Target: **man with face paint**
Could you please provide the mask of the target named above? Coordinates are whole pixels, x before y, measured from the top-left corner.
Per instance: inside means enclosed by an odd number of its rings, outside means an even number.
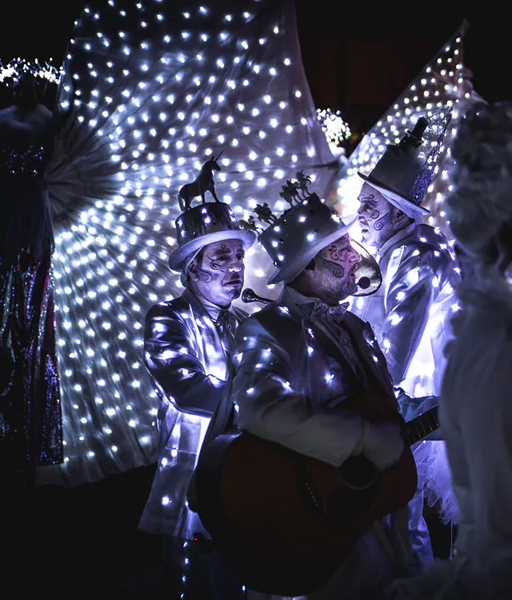
[[[357,299],[351,307],[355,314],[371,323],[388,364],[394,385],[402,390],[398,400],[406,420],[410,420],[428,408],[439,394],[446,361],[444,349],[451,336],[451,316],[458,306],[454,290],[460,279],[458,264],[447,240],[439,231],[421,222],[421,217],[430,212],[421,206],[430,180],[425,179],[426,160],[419,157],[423,133],[429,122],[420,118],[413,132],[407,132],[398,145],[389,146],[369,176],[358,173],[364,181],[359,196],[359,221],[362,243],[375,249],[376,257],[382,272],[383,286],[372,296]],[[457,506],[451,486],[444,441],[425,441],[414,449],[420,483],[418,493],[410,505],[414,547],[419,565],[434,560],[429,533],[423,516],[424,494],[422,490],[425,486],[431,504],[438,501],[444,521],[456,520]]]
[[[252,434],[338,467],[351,455],[363,455],[381,470],[393,465],[400,457],[404,447],[399,424],[371,422],[343,406],[346,400],[364,392],[375,392],[385,405],[398,409],[385,358],[380,350],[370,326],[347,310],[348,303],[341,303],[345,298],[359,292],[361,266],[364,262],[363,250],[354,246],[347,233],[351,223],[342,221],[316,194],[307,193],[279,218],[267,213],[264,217],[270,225],[259,235],[259,240],[277,267],[267,283],[284,283],[279,298],[244,321],[237,331],[231,393],[231,397],[238,407],[238,425]],[[345,600],[376,599],[388,583],[401,574],[408,573],[411,557],[406,507],[381,519],[364,532],[341,567],[324,586],[306,597],[310,600]],[[249,598],[273,599],[278,597],[251,592]],[[272,544],[272,530],[268,541]]]
[[[410,396],[438,395],[445,363],[443,351],[448,335],[448,318],[456,303],[453,289],[460,279],[458,264],[447,240],[439,231],[421,222],[422,217],[430,212],[421,206],[430,180],[425,181],[426,160],[419,157],[423,133],[429,122],[421,118],[413,132],[407,132],[399,144],[388,147],[369,176],[358,173],[364,181],[359,197],[360,205],[358,212],[362,244],[374,247],[385,284],[374,296],[358,300],[354,309],[357,314],[371,321],[388,361],[390,372],[396,385],[400,385]],[[424,362],[434,366],[426,370]]]
[[[163,536],[166,582],[170,588],[169,599],[188,598],[195,600],[237,600],[244,597],[242,585],[229,572],[216,552],[209,549],[208,536],[195,512],[190,511],[186,499],[186,493],[209,422],[222,394],[227,377],[235,330],[247,314],[230,303],[240,296],[244,280],[244,255],[255,239],[255,232],[242,230],[228,206],[220,201],[187,208],[176,220],[178,247],[170,256],[169,267],[180,273],[185,289],[182,295],[169,302],[160,302],[147,312],[145,324],[144,361],[161,401],[157,423],[160,436],[158,465],[148,500],[139,524],[141,530]]]

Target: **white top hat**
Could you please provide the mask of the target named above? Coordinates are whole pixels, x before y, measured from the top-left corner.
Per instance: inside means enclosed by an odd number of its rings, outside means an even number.
[[[273,261],[275,269],[268,280],[268,284],[280,282],[288,283],[297,277],[314,257],[323,249],[346,233],[357,218],[357,214],[343,220],[314,193],[310,194],[305,187],[310,178],[298,172],[298,183],[294,184],[288,181],[281,194],[292,206],[278,218],[273,215],[267,205],[259,206],[257,212],[260,219],[268,221],[271,225],[260,234],[259,240]],[[299,189],[306,193],[299,196]]]
[[[220,170],[217,160],[220,154],[216,158],[212,157],[204,163],[196,179],[179,190],[178,199],[182,213],[176,220],[176,225],[178,248],[171,253],[168,264],[172,270],[182,272],[197,253],[204,247],[209,244],[225,240],[240,240],[246,250],[252,246],[256,238],[255,231],[243,230],[228,205],[219,201],[215,193],[215,188],[213,178],[213,169]],[[203,199],[201,203],[191,209],[191,200],[199,196]],[[216,202],[205,202],[205,192],[210,192]]]
[[[171,269],[178,272],[182,271],[189,261],[200,249],[209,244],[220,241],[233,239],[242,241],[245,251],[252,246],[256,238],[255,232],[243,230],[227,204],[217,201],[200,204],[183,212],[176,221],[178,248],[171,253],[168,264]]]
[[[389,202],[398,208],[411,218],[420,217],[431,212],[421,206],[434,168],[426,169],[426,161],[419,158],[418,152],[422,142],[422,136],[429,123],[423,116],[418,121],[412,132],[407,132],[398,145],[388,145],[384,153],[368,176],[358,172],[359,176],[365,181],[380,192]],[[416,188],[421,188],[419,195]]]

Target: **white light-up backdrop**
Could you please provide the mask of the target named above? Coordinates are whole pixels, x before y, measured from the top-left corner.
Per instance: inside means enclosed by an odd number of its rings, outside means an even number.
[[[279,195],[282,185],[300,169],[313,178],[311,189],[323,196],[330,188],[337,167],[318,121],[301,62],[292,1],[216,1],[209,4],[147,0],[138,3],[100,0],[89,3],[75,24],[69,45],[59,96],[61,111],[71,110],[71,116],[57,140],[53,161],[48,170],[48,185],[55,214],[56,248],[54,256],[57,333],[64,419],[65,465],[40,469],[40,483],[78,484],[156,461],[156,432],[153,424],[158,402],[142,361],[144,315],[151,305],[182,293],[179,278],[167,269],[168,254],[175,244],[173,223],[179,213],[177,194],[183,184],[193,180],[209,154],[222,152],[221,171],[215,174],[217,196],[231,205],[237,217],[247,219],[257,203],[267,202],[278,214],[287,206]],[[272,265],[263,250],[257,246],[249,252],[246,283],[262,295],[278,295],[264,284]],[[251,311],[257,306],[243,305]]]
[[[443,111],[452,110],[451,119],[443,141],[443,148],[423,205],[432,212],[423,221],[440,229],[450,238],[450,235],[443,210],[443,201],[449,187],[449,172],[451,161],[449,149],[460,118],[473,102],[482,100],[474,91],[467,77],[468,72],[463,63],[463,39],[469,25],[465,21],[459,28],[363,138],[339,173],[337,184],[333,189],[328,201],[334,205],[340,214],[350,214],[357,210],[359,204],[357,200],[362,184],[361,178],[357,174],[358,170],[368,175],[384,152],[387,144],[397,144],[408,129],[412,130],[419,117],[424,116],[438,121]],[[422,152],[426,156],[430,153],[432,141],[427,130]],[[357,238],[359,228],[354,228],[353,235]]]

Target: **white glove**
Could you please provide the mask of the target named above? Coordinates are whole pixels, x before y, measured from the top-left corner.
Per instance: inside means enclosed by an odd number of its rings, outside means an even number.
[[[398,461],[404,448],[404,441],[401,434],[401,429],[399,425],[393,422],[371,423],[367,421],[363,421],[363,434],[361,443],[362,449],[361,454],[371,461],[380,471],[390,467]]]

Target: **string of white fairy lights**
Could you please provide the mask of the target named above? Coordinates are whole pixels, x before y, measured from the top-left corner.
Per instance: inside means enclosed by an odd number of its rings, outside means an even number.
[[[62,67],[58,68],[52,64],[53,60],[41,62],[36,58],[33,62],[18,57],[11,60],[5,64],[0,60],[0,83],[11,87],[18,79],[26,73],[29,73],[46,85],[49,83],[58,85],[62,74]]]

